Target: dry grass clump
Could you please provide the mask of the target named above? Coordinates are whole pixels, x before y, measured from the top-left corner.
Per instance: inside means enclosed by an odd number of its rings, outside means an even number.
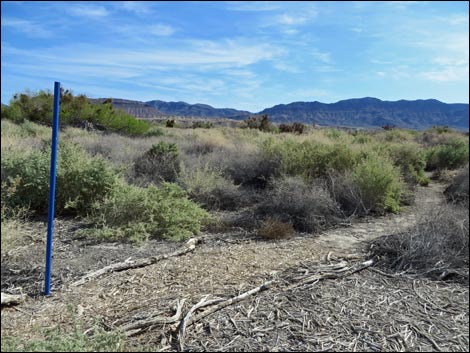
[[[265,197],[260,203],[257,208],[256,213],[265,219],[274,218],[281,222],[287,223],[291,223],[297,231],[314,233],[337,223],[341,214],[337,205],[331,197],[327,189],[322,184],[309,184],[299,177],[285,177],[281,179],[275,179],[270,182],[270,190],[267,191]]]
[[[415,226],[407,231],[382,237],[374,241],[371,247],[372,253],[377,256],[381,265],[394,271],[407,271],[422,274],[431,278],[468,280],[469,272],[469,220],[468,209],[454,206],[444,206],[434,210]]]
[[[451,183],[444,192],[448,200],[454,203],[461,203],[467,207],[468,207],[469,203],[469,165],[467,164],[453,179]]]
[[[288,238],[292,237],[295,232],[292,223],[283,222],[275,218],[268,217],[267,219],[262,222],[261,227],[257,230],[257,234],[262,237],[268,239],[279,239]]]

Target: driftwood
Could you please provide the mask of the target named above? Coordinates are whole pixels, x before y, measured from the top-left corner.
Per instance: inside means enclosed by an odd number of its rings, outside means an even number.
[[[15,305],[19,304],[25,300],[26,296],[25,294],[18,295],[14,295],[6,293],[1,292],[1,305]]]
[[[183,299],[177,303],[176,308],[176,312],[173,316],[169,317],[156,316],[143,319],[131,322],[120,327],[124,332],[126,336],[131,336],[136,334],[146,328],[156,324],[165,325],[174,323],[180,320],[185,299]]]
[[[184,248],[173,252],[172,253],[149,257],[132,260],[129,259],[123,262],[115,263],[100,269],[101,270],[94,271],[87,274],[80,279],[70,284],[73,287],[79,286],[89,281],[100,277],[106,274],[114,272],[118,272],[127,270],[145,267],[156,263],[162,260],[183,255],[188,253],[194,251],[196,246],[201,240],[195,239],[191,239],[186,243]]]
[[[189,326],[224,308],[242,301],[253,296],[262,291],[269,289],[275,285],[282,287],[282,291],[286,291],[313,283],[325,279],[337,279],[348,276],[364,269],[372,265],[372,259],[364,262],[355,264],[348,266],[346,262],[340,262],[336,264],[325,265],[315,268],[315,274],[311,275],[307,274],[303,276],[290,278],[290,281],[294,281],[294,284],[286,286],[281,284],[281,279],[273,279],[265,282],[259,286],[234,297],[225,300],[220,298],[208,300],[209,295],[205,296],[196,304],[189,309],[184,318],[180,320],[184,299],[178,303],[175,315],[171,317],[151,316],[136,320],[119,326],[124,331],[127,336],[131,336],[140,332],[144,329],[157,324],[164,325],[171,324],[170,329],[174,333],[178,332],[177,342],[179,352],[184,350],[186,330]],[[196,311],[208,306],[206,310],[196,314]]]
[[[208,295],[207,295],[198,303],[192,307],[181,321],[179,325],[178,343],[178,347],[179,351],[183,351],[184,347],[185,331],[189,321],[192,317],[192,314],[199,309],[206,306],[212,305],[220,302],[225,300],[221,299],[216,299],[208,301],[207,302],[207,298],[210,296]]]
[[[315,283],[321,280],[328,279],[338,279],[353,274],[371,266],[373,263],[372,259],[367,261],[360,263],[355,264],[349,267],[344,265],[344,263],[340,263],[336,268],[334,266],[324,267],[319,268],[320,272],[310,276],[307,276],[298,282],[284,288],[283,291],[287,291],[290,290],[307,285]],[[322,272],[326,270],[329,272]]]

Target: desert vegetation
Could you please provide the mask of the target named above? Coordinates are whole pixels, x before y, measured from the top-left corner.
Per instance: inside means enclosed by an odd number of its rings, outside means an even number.
[[[270,123],[267,116],[249,118],[241,128],[212,128],[196,125],[189,129],[174,128],[175,124],[153,125],[125,116],[107,103],[92,105],[82,96],[74,96],[67,90],[62,95],[60,146],[57,174],[56,214],[78,216],[87,220],[96,230],[93,234],[106,238],[141,240],[153,237],[181,240],[199,232],[212,222],[220,222],[235,227],[244,224],[250,230],[268,224],[290,224],[296,231],[313,233],[352,218],[389,212],[397,213],[412,202],[414,187],[430,183],[425,171],[455,170],[468,162],[468,142],[464,135],[450,129],[435,128],[421,133],[393,128],[366,132],[348,132],[335,129],[315,129],[295,124],[277,127]],[[50,132],[46,126],[51,115],[52,97],[49,92],[16,94],[8,107],[2,107],[2,221],[15,214],[44,215],[47,210]],[[230,211],[239,215],[230,221],[210,216],[210,212]],[[90,131],[79,128],[85,121],[101,129]]]
[[[239,279],[266,272],[281,257],[300,260],[303,272],[311,254],[322,250],[310,245],[320,233],[357,222],[372,222],[377,216],[398,217],[411,207],[420,208],[415,192],[446,181],[446,204],[424,212],[411,227],[379,237],[369,244],[368,250],[382,271],[395,278],[397,272],[450,281],[468,282],[468,166],[469,146],[466,134],[450,129],[437,127],[424,131],[413,131],[394,128],[371,130],[350,130],[310,127],[296,123],[279,126],[272,124],[267,116],[249,118],[237,128],[217,127],[210,124],[193,124],[183,128],[174,119],[153,124],[127,116],[113,109],[108,102],[92,105],[85,98],[63,91],[57,172],[56,219],[72,225],[71,237],[113,248],[117,244],[145,251],[145,245],[156,240],[160,247],[173,249],[181,242],[199,234],[220,236],[223,245],[236,244],[218,257],[217,270]],[[31,229],[44,220],[47,212],[49,184],[51,94],[46,92],[17,94],[7,108],[2,106],[1,143],[1,196],[2,258],[31,242]],[[130,351],[143,348],[137,340],[131,344],[122,332],[103,330],[103,325],[88,322],[87,335],[83,333],[81,321],[74,320],[66,333],[56,328],[37,335],[46,339],[23,341],[13,336],[2,341],[2,350],[99,350]],[[227,285],[216,276],[201,272],[215,267],[205,252],[199,257],[200,268],[187,261],[170,268],[171,278],[168,283],[186,283],[186,271],[209,286],[216,281],[220,288]],[[140,286],[159,286],[158,293],[167,291],[164,279],[153,282],[140,279],[137,295],[145,292]],[[294,241],[299,241],[298,254],[288,254]],[[257,244],[244,251],[242,242],[254,240]],[[243,239],[232,239],[222,236],[235,232]],[[135,278],[130,276],[121,283],[131,283]],[[288,274],[286,278],[298,278],[298,273]]]

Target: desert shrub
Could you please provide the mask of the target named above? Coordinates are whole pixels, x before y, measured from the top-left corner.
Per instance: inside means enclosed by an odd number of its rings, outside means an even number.
[[[337,129],[331,128],[333,129],[328,129],[325,133],[325,135],[329,138],[333,140],[337,140],[341,139],[341,137],[345,135],[345,133]]]
[[[452,132],[452,129],[447,126],[442,126],[436,125],[432,127],[432,131],[434,131],[439,134],[447,133]]]
[[[19,123],[24,122],[25,118],[21,109],[20,106],[16,105],[12,105],[8,106],[1,106],[1,119],[5,119],[10,120],[14,122]]]
[[[400,142],[408,140],[411,136],[404,130],[393,128],[394,129],[387,130],[384,135],[384,140],[388,142]]]
[[[214,127],[213,123],[208,121],[207,122],[201,121],[197,121],[192,124],[191,128],[198,128],[209,129]]]
[[[295,230],[306,232],[316,232],[329,226],[336,223],[340,214],[339,209],[327,190],[323,185],[306,183],[301,177],[286,177],[281,179],[273,179],[270,184],[270,190],[267,191],[265,199],[258,206],[256,212],[263,219],[273,218],[284,223],[291,223]]]
[[[207,209],[224,210],[231,210],[235,209],[244,203],[244,195],[233,182],[225,178],[220,170],[211,169],[208,162],[204,162],[200,160],[191,166],[182,165],[180,174],[177,180],[178,184],[182,186],[188,193],[190,198]]]
[[[115,109],[112,105],[111,100],[107,100],[100,104],[92,104],[85,95],[74,96],[70,91],[61,90],[60,116],[59,120],[61,125],[66,125],[81,126],[84,121],[88,122],[103,129],[131,135],[142,135],[149,131],[150,127],[150,123],[135,118],[121,110]],[[50,125],[52,121],[53,101],[53,95],[48,91],[40,91],[36,93],[27,92],[15,94],[11,101],[9,106],[2,112],[2,118],[7,118],[21,123],[24,119]]]
[[[353,175],[352,171],[346,171],[342,173],[329,173],[328,175],[327,182],[328,188],[333,199],[339,205],[342,212],[345,216],[362,216],[368,213],[369,211],[363,203],[361,190]]]
[[[278,173],[279,169],[279,163],[276,158],[265,154],[263,150],[257,148],[251,149],[240,146],[234,149],[228,149],[221,151],[218,157],[222,160],[215,160],[213,163],[221,169],[224,176],[232,180],[237,185],[258,188],[265,188],[270,178]]]
[[[394,145],[389,148],[389,153],[394,164],[399,167],[406,181],[410,183],[418,183],[423,186],[428,185],[430,180],[425,174],[426,158],[425,152],[416,146],[409,144],[400,144],[398,145]]]
[[[444,193],[449,201],[456,203],[462,203],[468,207],[469,201],[469,165],[467,164],[453,179],[450,185],[446,189]]]
[[[400,172],[398,168],[394,166],[392,162],[383,157],[370,153],[368,157],[363,160],[354,168],[353,175],[353,181],[359,189],[363,206],[366,210],[381,213],[385,211],[398,212],[400,209],[400,203],[403,187],[400,177]]]
[[[272,127],[269,121],[268,115],[264,113],[264,115],[250,117],[244,120],[244,124],[243,127],[246,127],[250,129],[258,129],[258,130],[267,132],[271,131]]]
[[[179,153],[177,145],[175,143],[171,143],[160,141],[159,143],[155,144],[141,156],[136,159],[134,163],[134,171],[136,178],[141,179],[142,184],[147,184],[151,182],[159,183],[165,181],[172,182],[176,180],[180,168]]]
[[[56,214],[66,213],[77,214],[86,214],[93,203],[103,198],[115,185],[117,174],[107,163],[104,159],[97,157],[90,157],[79,145],[60,142],[58,150],[55,205]],[[2,156],[1,164],[2,182],[8,188],[14,188],[5,201],[11,208],[24,207],[41,214],[47,213],[48,206],[50,163],[50,147],[46,144],[42,149],[30,152],[11,151]]]
[[[283,222],[277,219],[268,217],[267,219],[263,221],[260,227],[257,231],[257,234],[262,237],[268,239],[278,239],[289,238],[293,236],[295,232],[292,224],[290,223]]]
[[[279,127],[279,132],[284,133],[292,133],[301,134],[306,130],[306,126],[304,124],[297,122],[295,122],[291,124],[280,124]]]
[[[89,334],[84,333],[85,329],[81,323],[76,321],[70,330],[59,327],[46,329],[43,331],[44,337],[33,339],[23,339],[19,337],[11,336],[2,336],[1,347],[2,352],[127,352],[132,348],[126,343],[124,335],[117,331],[108,332],[96,324],[91,329]]]
[[[409,271],[419,273],[429,277],[442,279],[454,277],[468,279],[469,253],[469,220],[467,208],[445,206],[431,210],[429,214],[421,219],[417,225],[408,230],[376,239],[371,248],[372,253],[378,257],[379,264],[394,271]]]
[[[271,140],[267,140],[263,145],[263,149],[266,155],[272,160],[277,160],[280,165],[280,172],[289,175],[301,175],[313,179],[324,176],[331,170],[338,171],[343,171],[352,169],[358,158],[350,148],[343,144],[327,145],[309,141],[299,142],[292,139],[288,139],[279,143],[275,143]]]
[[[166,119],[165,126],[168,128],[172,128],[176,127],[176,123],[174,119],[168,119],[167,121]]]
[[[372,140],[370,136],[363,133],[359,133],[354,136],[353,143],[360,144],[367,144],[371,143]]]
[[[204,222],[209,219],[209,214],[188,198],[186,192],[175,184],[163,183],[159,188],[151,184],[147,189],[120,182],[112,191],[103,202],[95,203],[93,214],[91,220],[99,227],[94,230],[95,236],[128,240],[138,242],[143,241],[150,237],[155,237],[177,241],[184,240],[194,234],[198,234]]]
[[[468,163],[469,157],[469,148],[468,143],[460,139],[454,138],[446,142],[445,144],[432,147],[427,150],[427,162],[426,166],[427,170],[446,169],[454,169],[463,166]]]

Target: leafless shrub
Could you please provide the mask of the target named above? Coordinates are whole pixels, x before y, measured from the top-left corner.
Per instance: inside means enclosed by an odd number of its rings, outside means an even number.
[[[268,217],[261,225],[261,227],[257,230],[257,234],[262,237],[268,239],[275,239],[290,238],[295,232],[292,224],[290,223],[283,222],[277,219]]]
[[[243,187],[265,188],[269,179],[275,175],[279,169],[279,162],[271,158],[268,158],[263,152],[258,149],[250,149],[241,147],[236,149],[226,149],[218,156],[214,156],[212,163],[213,163],[220,167],[225,176],[233,180],[235,184],[245,186]]]
[[[270,189],[267,193],[266,197],[257,207],[256,213],[265,219],[274,218],[281,222],[287,223],[291,223],[296,230],[304,232],[316,232],[334,224],[338,222],[340,215],[339,209],[326,188],[320,184],[309,185],[301,177],[287,177],[280,179],[272,180],[270,184]]]
[[[467,207],[468,207],[469,203],[469,165],[467,164],[453,179],[451,183],[444,192],[448,200],[454,203],[461,203]]]
[[[361,216],[370,212],[363,203],[361,191],[359,187],[355,182],[351,172],[346,172],[344,173],[328,173],[327,185],[333,199],[340,207],[345,216]]]
[[[381,265],[394,271],[408,271],[425,275],[432,278],[445,279],[468,279],[469,269],[469,217],[467,209],[459,206],[443,206],[432,211],[415,226],[404,232],[397,233],[376,239],[371,246],[372,253],[377,256]]]

